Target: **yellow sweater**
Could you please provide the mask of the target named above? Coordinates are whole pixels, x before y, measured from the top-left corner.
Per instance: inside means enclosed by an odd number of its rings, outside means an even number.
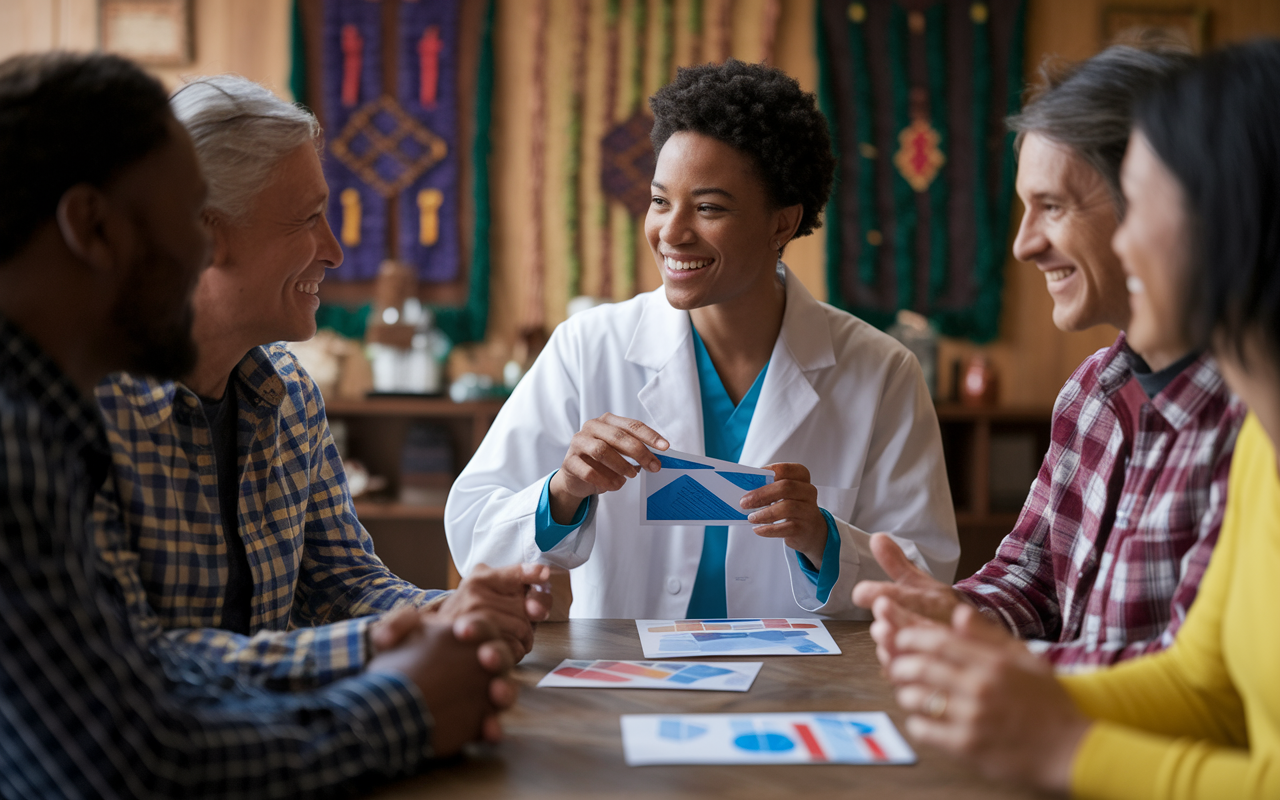
[[[1063,684],[1084,713],[1097,720],[1081,744],[1073,767],[1072,790],[1076,796],[1108,798],[1280,798],[1280,486],[1275,451],[1256,418],[1250,414],[1238,438],[1229,484],[1229,498],[1220,539],[1196,600],[1173,646],[1165,652],[1090,674],[1061,678]]]

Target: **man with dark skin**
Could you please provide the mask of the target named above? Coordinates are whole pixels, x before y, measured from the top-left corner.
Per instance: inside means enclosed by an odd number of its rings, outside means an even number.
[[[515,687],[502,676],[514,659],[492,623],[480,616],[464,616],[452,624],[415,620],[403,642],[372,659],[362,673],[310,693],[276,693],[204,678],[216,673],[189,655],[183,680],[166,679],[157,654],[142,651],[129,631],[124,606],[104,579],[88,521],[91,499],[110,464],[92,389],[108,372],[125,369],[162,377],[182,374],[193,365],[191,293],[208,258],[208,241],[201,219],[206,190],[189,137],[171,114],[162,85],[117,56],[54,54],[15,57],[0,64],[0,688],[0,796],[44,797],[331,795],[411,773],[430,757],[455,753],[469,740],[498,735],[494,712],[514,702]],[[415,732],[384,729],[384,714],[408,706],[434,722]]]

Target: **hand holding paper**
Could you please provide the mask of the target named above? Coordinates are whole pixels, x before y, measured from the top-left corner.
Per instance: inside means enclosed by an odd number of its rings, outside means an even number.
[[[658,458],[649,448],[664,452],[670,446],[658,433],[639,421],[607,413],[588,421],[571,440],[569,448],[560,468],[551,480],[550,493],[552,519],[561,524],[566,524],[573,518],[582,500],[596,494],[621,489],[627,480],[636,476],[643,469],[656,472],[660,468]],[[640,466],[633,466],[629,459]]]
[[[821,567],[827,536],[827,522],[817,502],[817,488],[811,483],[809,470],[803,464],[791,463],[770,464],[776,480],[743,496],[742,508],[759,508],[747,517],[755,526],[754,533],[765,538],[782,538],[790,548],[806,556],[816,570]]]

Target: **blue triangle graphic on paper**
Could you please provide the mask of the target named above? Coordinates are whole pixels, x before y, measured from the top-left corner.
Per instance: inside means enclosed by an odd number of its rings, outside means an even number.
[[[658,735],[662,738],[680,741],[694,739],[706,733],[708,729],[702,726],[684,722],[679,719],[660,719]]]
[[[649,520],[746,520],[746,515],[734,509],[700,484],[690,476],[684,475],[649,496],[647,503]]]
[[[659,460],[663,468],[683,470],[700,469],[714,469],[711,466],[699,463],[676,458],[658,453],[655,453]]]
[[[766,485],[766,481],[768,476],[759,474],[717,471],[717,474],[739,487],[749,491]]]

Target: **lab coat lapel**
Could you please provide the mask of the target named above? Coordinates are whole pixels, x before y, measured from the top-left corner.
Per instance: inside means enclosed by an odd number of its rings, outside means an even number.
[[[769,365],[740,459],[744,465],[761,466],[772,462],[779,451],[822,399],[813,387],[808,373],[835,365],[834,351],[825,311],[790,270],[786,269],[786,305],[782,327],[771,356]]]
[[[673,449],[696,454],[704,454],[704,444],[699,384],[688,313],[669,306],[663,289],[650,294],[625,356],[627,361],[644,367],[654,373],[636,396],[649,415],[655,430],[667,439]]]

